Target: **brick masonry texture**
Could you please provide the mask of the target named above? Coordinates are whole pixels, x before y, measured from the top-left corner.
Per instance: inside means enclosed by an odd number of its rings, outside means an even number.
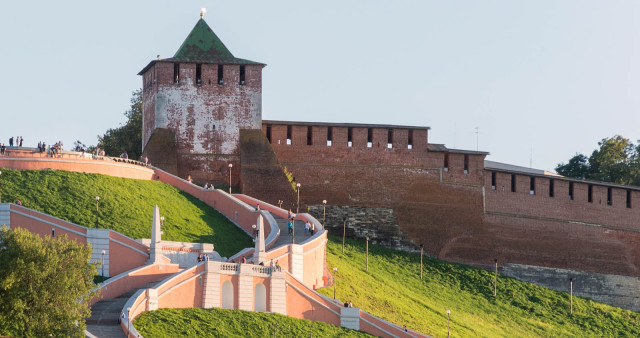
[[[179,63],[179,81],[175,82],[173,62],[157,62],[143,74],[143,151],[155,128],[166,128],[174,131],[178,163],[177,167],[178,175],[185,178],[190,174],[196,184],[203,184],[207,181],[218,184],[228,184],[228,164],[232,163],[239,171],[239,130],[244,129],[260,129],[261,121],[262,83],[261,73],[262,65],[245,65],[245,83],[240,85],[240,65],[201,64],[201,84],[196,83],[196,63]],[[218,85],[218,66],[222,66],[224,85]],[[239,175],[232,175],[232,185],[239,185]]]

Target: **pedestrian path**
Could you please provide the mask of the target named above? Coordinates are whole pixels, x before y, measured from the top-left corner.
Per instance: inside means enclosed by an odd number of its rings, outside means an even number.
[[[139,290],[151,287],[159,281],[149,283],[138,289],[132,290],[116,298],[103,300],[96,303],[91,307],[91,317],[86,320],[87,328],[85,332],[86,337],[94,338],[95,337],[126,337],[118,321],[122,310],[129,298],[135,294]]]
[[[294,236],[288,234],[287,219],[278,216],[272,213],[279,227],[280,231],[280,235],[277,240],[273,248],[276,248],[285,245],[292,244],[292,237]],[[311,236],[305,236],[304,229],[304,221],[296,220],[294,224],[295,234],[295,244],[300,244],[307,240]]]

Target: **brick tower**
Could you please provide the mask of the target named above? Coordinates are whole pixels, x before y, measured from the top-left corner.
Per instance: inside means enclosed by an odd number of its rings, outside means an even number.
[[[143,78],[143,117],[142,146],[143,152],[152,164],[184,178],[190,175],[195,183],[202,184],[206,182],[229,184],[229,164],[233,164],[232,185],[238,185],[240,165],[239,134],[241,129],[261,129],[262,75],[263,64],[234,57],[203,19],[200,19],[172,58],[153,60],[137,74]]]

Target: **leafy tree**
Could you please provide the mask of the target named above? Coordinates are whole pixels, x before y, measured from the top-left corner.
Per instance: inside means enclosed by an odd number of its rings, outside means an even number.
[[[142,151],[141,147],[142,141],[142,90],[138,89],[132,93],[130,110],[124,113],[127,118],[127,122],[123,125],[117,128],[110,129],[103,135],[98,137],[98,147],[103,148],[108,156],[117,156],[126,151],[131,159],[138,159],[141,155]]]
[[[556,172],[561,175],[569,177],[582,178],[588,177],[590,169],[588,159],[585,155],[581,154],[577,154],[571,158],[567,164],[561,163],[555,168]]]
[[[91,252],[89,247],[68,239],[64,236],[59,238],[43,237],[21,228],[7,229],[0,226],[0,313],[0,335],[32,337],[57,336],[69,335],[83,338],[86,325],[84,319],[90,315],[89,301],[97,294],[91,290],[96,286],[93,282],[93,277],[96,273],[96,265],[89,263]]]
[[[605,138],[598,142],[599,149],[594,150],[589,158],[582,154],[576,154],[567,164],[561,163],[556,167],[556,172],[564,176],[587,179],[609,182],[628,185],[640,185],[640,145],[636,146],[630,140],[618,135],[610,138]]]

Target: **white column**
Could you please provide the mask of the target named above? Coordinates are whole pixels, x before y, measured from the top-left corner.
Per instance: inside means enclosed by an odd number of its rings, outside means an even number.
[[[3,203],[1,204],[0,205],[0,226],[5,225],[10,228],[10,204],[8,203]]]
[[[161,241],[161,237],[160,218],[159,209],[157,205],[155,205],[153,215],[152,234],[150,250],[150,256],[147,264],[159,264],[163,263],[161,258],[162,254]]]
[[[303,266],[304,262],[303,255],[303,249],[302,245],[293,244],[291,245],[290,266],[290,273],[295,277],[301,281],[303,281],[303,273],[304,269]],[[310,284],[309,287],[313,287]]]
[[[203,296],[203,308],[221,308],[221,280],[219,270],[219,263],[207,262],[205,266],[206,267],[205,282]],[[218,267],[214,269],[214,263]]]
[[[270,312],[286,315],[286,296],[285,277],[284,272],[272,272],[270,283]]]
[[[158,293],[157,289],[156,289],[148,288],[150,289],[146,289],[147,297],[147,311],[151,311],[159,309],[158,308]]]
[[[91,245],[92,251],[91,262],[95,262],[102,263],[102,252],[104,249],[104,276],[109,278],[109,234],[110,230],[106,229],[99,229],[87,228],[87,243]],[[98,274],[102,276],[103,267],[98,265]]]
[[[253,311],[254,306],[253,305],[254,298],[253,281],[252,269],[253,265],[245,264],[240,264],[240,270],[237,293],[238,297],[238,309],[249,311]]]
[[[265,258],[266,260],[265,245],[264,219],[260,213],[258,216],[257,223],[258,236],[255,240],[255,246],[254,251],[253,260],[255,264],[259,264],[260,262],[264,262],[266,266]]]
[[[341,307],[341,326],[347,328],[354,330],[359,330],[360,319],[359,308],[355,308]]]

